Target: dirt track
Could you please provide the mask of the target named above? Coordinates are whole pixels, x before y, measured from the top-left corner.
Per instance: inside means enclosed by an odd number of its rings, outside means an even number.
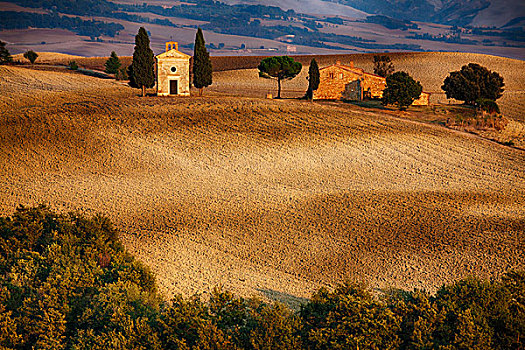
[[[46,202],[56,209],[106,213],[116,224],[128,249],[153,268],[165,294],[204,292],[219,284],[244,295],[258,294],[295,304],[321,284],[333,284],[347,278],[365,279],[374,287],[431,288],[469,274],[496,276],[510,268],[525,268],[525,153],[471,136],[373,113],[303,102],[221,97],[187,98],[138,98],[135,91],[114,82],[69,73],[33,71],[28,69],[0,67],[0,136],[0,213],[9,215],[18,203],[30,205]]]

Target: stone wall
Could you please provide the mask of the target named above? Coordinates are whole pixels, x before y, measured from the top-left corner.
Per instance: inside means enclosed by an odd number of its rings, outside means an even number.
[[[186,96],[190,96],[190,73],[189,58],[181,57],[157,57],[157,95],[162,96],[166,96],[170,95],[170,80],[178,80],[178,95]],[[174,73],[171,68],[176,68]]]
[[[339,63],[320,69],[320,83],[319,87],[314,93],[314,99],[321,99],[338,100],[342,99],[355,100],[361,100],[365,97],[372,98],[381,98],[386,85],[386,79],[377,75],[366,73],[361,69],[350,66],[340,65]],[[361,81],[358,83],[355,81]]]
[[[345,100],[359,101],[363,99],[361,83],[361,80],[358,79],[346,84],[344,93],[343,94],[342,98]]]
[[[419,98],[412,103],[412,105],[417,106],[426,106],[430,104],[429,102],[430,98],[430,93],[424,92],[422,92]]]
[[[346,85],[350,82],[360,79],[363,73],[358,69],[352,70],[339,65],[333,65],[320,70],[320,83],[318,88],[314,93],[314,99],[318,99],[339,100],[343,98],[343,94],[346,89]]]
[[[386,79],[380,76],[375,75],[367,73],[364,73],[362,86],[365,97],[372,98],[382,98],[384,89],[386,88]],[[367,97],[366,94],[367,92],[369,92]]]

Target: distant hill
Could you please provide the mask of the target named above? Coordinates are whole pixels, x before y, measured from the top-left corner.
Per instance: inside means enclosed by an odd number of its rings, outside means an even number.
[[[495,1],[483,0],[420,0],[416,1],[412,0],[331,0],[371,14],[381,14],[397,18],[411,20],[453,25],[462,26],[472,25],[477,26],[499,27],[503,26],[514,19],[525,15],[525,2],[518,0],[499,0]]]
[[[160,53],[166,41],[179,40],[181,50],[192,53],[196,27],[203,28],[208,48],[212,55],[256,55],[369,53],[380,52],[452,51],[489,54],[521,59],[525,59],[525,23],[524,4],[515,0],[506,0],[497,4],[484,0],[470,0],[464,3],[448,0],[398,1],[388,0],[282,0],[229,0],[219,1],[187,0],[183,2],[158,0],[79,0],[73,3],[68,0],[8,0],[0,5],[0,40],[7,42],[9,49],[15,54],[28,50],[52,51],[85,56],[103,56],[114,50],[120,55],[131,55],[138,26],[145,26],[149,32],[154,51]]]
[[[501,27],[513,20],[525,16],[525,2],[520,0],[467,0],[463,1],[455,0],[332,0],[308,0],[304,1],[294,0],[285,0],[281,1],[275,0],[224,0],[223,2],[230,4],[255,4],[277,6],[285,10],[292,9],[297,12],[356,17],[362,17],[373,14],[380,14],[399,19],[463,26],[470,25],[474,26]]]
[[[286,10],[292,9],[298,13],[315,14],[344,16],[358,18],[364,18],[369,14],[365,12],[352,7],[343,3],[340,3],[324,0],[251,0],[224,0],[222,1],[230,5],[243,4],[248,4],[257,5],[255,4],[270,6],[276,6]]]

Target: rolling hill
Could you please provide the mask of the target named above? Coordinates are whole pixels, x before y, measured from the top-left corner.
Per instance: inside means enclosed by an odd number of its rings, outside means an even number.
[[[117,226],[127,249],[153,269],[164,294],[205,292],[219,284],[242,295],[254,294],[295,304],[320,285],[330,285],[346,279],[363,279],[375,288],[394,287],[435,289],[442,284],[466,275],[497,276],[511,268],[524,268],[525,197],[524,152],[467,134],[385,112],[346,106],[226,95],[228,88],[209,92],[203,98],[139,98],[136,91],[112,80],[103,80],[55,68],[48,70],[1,66],[0,71],[0,179],[1,215],[11,214],[16,205],[47,203],[59,211],[77,210],[88,214],[99,212],[108,215]],[[219,83],[228,72],[219,72],[215,81]]]

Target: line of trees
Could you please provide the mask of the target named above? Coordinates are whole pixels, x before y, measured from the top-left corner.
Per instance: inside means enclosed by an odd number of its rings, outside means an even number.
[[[114,37],[124,28],[121,24],[110,22],[106,22],[94,20],[84,20],[78,17],[61,16],[55,13],[49,14],[43,14],[24,12],[4,11],[0,11],[0,30],[9,29],[23,29],[31,27],[44,28],[61,28],[70,30],[80,35],[95,37],[103,35]]]
[[[280,303],[267,303],[255,298],[242,298],[222,289],[215,289],[207,299],[198,295],[188,298],[177,296],[169,301],[162,300],[158,293],[154,277],[150,270],[126,252],[118,238],[118,233],[107,218],[99,216],[88,218],[78,214],[56,214],[44,205],[34,208],[18,208],[13,216],[0,218],[0,348],[13,350],[44,349],[62,350],[77,349],[103,350],[132,349],[309,349],[442,349],[455,350],[466,349],[517,350],[525,347],[525,271],[511,271],[498,280],[486,280],[470,277],[442,287],[434,295],[420,290],[408,291],[391,289],[378,296],[362,284],[345,283],[332,290],[321,288],[296,313]]]

